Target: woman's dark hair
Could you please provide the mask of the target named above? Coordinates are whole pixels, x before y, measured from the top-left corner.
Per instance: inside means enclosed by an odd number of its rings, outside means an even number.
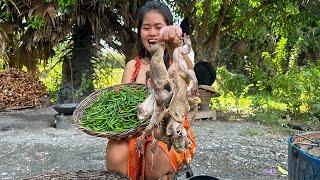
[[[142,6],[139,10],[138,15],[138,26],[137,41],[136,45],[137,51],[137,55],[138,55],[142,58],[146,57],[150,57],[150,55],[144,47],[142,43],[141,36],[140,37],[141,28],[143,21],[143,19],[146,13],[152,10],[159,12],[163,17],[167,25],[172,25],[173,23],[173,17],[171,12],[169,8],[163,3],[158,0],[151,0],[153,1],[149,1]],[[166,64],[166,66],[168,66],[169,60],[169,55],[167,51],[165,51],[164,58],[164,60]]]

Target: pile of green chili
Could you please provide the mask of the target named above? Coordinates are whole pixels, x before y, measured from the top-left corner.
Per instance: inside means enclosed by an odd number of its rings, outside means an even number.
[[[143,102],[147,95],[147,93],[144,87],[136,86],[124,86],[119,90],[113,89],[109,91],[105,91],[99,95],[96,101],[93,102],[89,107],[85,109],[85,113],[81,121],[81,125],[86,128],[92,131],[97,132],[117,132],[121,133],[139,126],[144,122],[138,120],[137,115],[137,104]]]

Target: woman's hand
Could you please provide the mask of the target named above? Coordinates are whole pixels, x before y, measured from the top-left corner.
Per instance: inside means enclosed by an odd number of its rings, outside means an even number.
[[[159,34],[158,41],[161,41],[166,43],[168,52],[169,52],[170,59],[173,59],[173,52],[175,48],[179,46],[182,39],[182,29],[177,25],[169,25],[171,26],[166,26],[161,28]]]
[[[177,25],[170,25],[172,26],[167,26],[163,27],[160,29],[158,41],[162,41],[167,43],[170,46],[174,48],[180,45],[180,41],[182,38],[182,29]]]

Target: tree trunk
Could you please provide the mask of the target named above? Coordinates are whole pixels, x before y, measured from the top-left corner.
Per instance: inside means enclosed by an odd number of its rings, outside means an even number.
[[[209,20],[206,18],[212,16],[212,9],[211,11],[212,1],[210,0],[205,0],[204,3],[204,8],[203,13],[206,14],[207,17],[203,17],[205,18],[201,20],[202,19],[197,20],[195,14],[191,19],[191,24],[194,28],[197,33],[195,39],[193,39],[194,44],[193,47],[194,47],[195,63],[197,63],[201,61],[209,61],[208,57],[206,56],[205,55],[205,51],[206,47],[204,45],[208,28],[209,24]],[[201,25],[200,23],[199,25],[198,21],[202,21]]]
[[[223,23],[225,18],[228,5],[229,1],[230,0],[224,0],[219,12],[218,18],[214,27],[213,33],[211,37],[212,37],[211,52],[211,60],[209,61],[215,68],[217,65],[217,55],[220,44],[220,35],[222,24]]]
[[[72,38],[74,45],[71,58],[67,57],[63,60],[62,71],[62,83],[59,90],[58,99],[58,103],[62,103],[79,102],[85,98],[88,95],[93,92],[94,88],[92,80],[94,71],[93,69],[93,65],[91,61],[93,54],[93,38],[93,34],[90,23],[86,21],[83,26],[75,26]]]

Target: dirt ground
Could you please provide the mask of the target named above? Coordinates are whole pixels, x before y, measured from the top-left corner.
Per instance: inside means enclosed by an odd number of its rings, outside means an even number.
[[[105,148],[107,140],[102,138],[92,137],[75,128],[71,121],[71,117],[59,115],[51,108],[43,108],[39,109],[30,109],[15,111],[0,112],[0,179],[20,179],[46,173],[61,171],[96,170],[105,170]],[[227,122],[219,121],[218,117],[218,121],[202,120],[196,121],[193,126],[197,139],[197,152],[192,162],[191,166],[195,175],[209,175],[223,179],[287,179],[287,177],[276,170],[278,166],[287,169],[287,136],[280,133],[274,133],[271,127],[243,121]],[[183,176],[178,179],[184,179]]]

